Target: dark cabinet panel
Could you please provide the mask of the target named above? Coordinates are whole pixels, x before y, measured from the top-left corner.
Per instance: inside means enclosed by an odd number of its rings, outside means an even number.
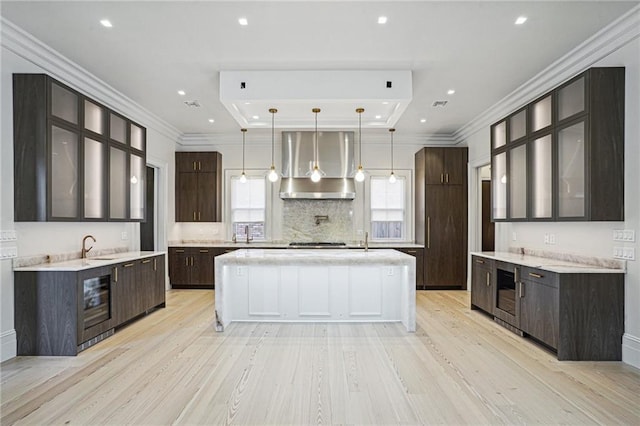
[[[132,261],[120,264],[116,267],[118,271],[117,276],[117,280],[114,287],[114,303],[115,319],[117,324],[121,324],[126,322],[139,314],[139,307],[142,306],[141,295],[139,289],[139,282],[137,274],[136,262]]]
[[[558,348],[559,328],[559,322],[558,318],[559,310],[559,295],[558,288],[536,282],[532,280],[523,277],[520,286],[520,326],[522,331],[553,348]]]
[[[222,177],[221,154],[217,152],[176,152],[176,222],[218,222],[222,220],[221,204],[222,190]]]
[[[425,151],[425,184],[454,184],[461,185],[466,183],[466,178],[467,152],[466,148],[427,148]]]
[[[181,248],[169,247],[169,275],[172,288],[203,288],[214,289],[214,261],[213,259],[216,254],[216,250],[211,248],[187,247]]]
[[[471,305],[472,309],[479,308],[490,314],[494,314],[495,274],[495,266],[492,260],[476,256],[472,256],[471,298]]]

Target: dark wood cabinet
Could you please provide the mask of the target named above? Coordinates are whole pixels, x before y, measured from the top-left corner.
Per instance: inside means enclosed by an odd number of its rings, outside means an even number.
[[[625,71],[623,67],[602,68],[591,68],[537,99],[518,111],[491,126],[492,168],[492,220],[497,221],[624,221],[624,155]]]
[[[165,303],[164,254],[127,262],[75,271],[14,271],[16,287],[14,294],[16,331],[18,346],[18,355],[57,355],[72,356],[113,334],[116,327]]]
[[[471,306],[489,312],[492,307],[495,321],[522,336],[531,337],[556,352],[558,360],[620,361],[622,357],[622,338],[624,331],[624,273],[557,273],[503,261],[496,261],[480,256],[472,256]],[[491,304],[486,310],[484,306],[490,299]]]
[[[169,275],[172,288],[214,288],[214,260],[215,255],[219,254],[217,248],[195,247],[169,247]]]
[[[14,216],[17,221],[144,221],[146,168],[146,129],[119,115],[97,102],[44,74],[13,74],[14,162]]]
[[[494,314],[495,296],[495,265],[492,260],[475,256],[472,256],[472,268],[471,291],[471,309],[479,308],[490,314]]]
[[[176,194],[176,222],[218,222],[222,220],[221,204],[222,190],[222,173],[221,154],[217,152],[176,152],[176,180],[175,184]]]
[[[467,214],[467,148],[424,148],[415,154],[416,183],[415,188],[415,243],[424,244],[424,288],[466,288]]]

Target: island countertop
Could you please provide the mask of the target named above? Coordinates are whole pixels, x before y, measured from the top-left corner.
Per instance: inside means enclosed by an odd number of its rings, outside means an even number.
[[[167,254],[163,251],[133,251],[131,252],[126,252],[101,255],[94,257],[90,257],[83,259],[79,258],[61,262],[49,263],[41,263],[36,265],[14,268],[14,272],[43,271],[78,271],[126,262],[144,258],[153,257],[158,255]]]
[[[226,241],[200,240],[184,240],[179,242],[170,242],[169,247],[206,247],[232,249],[241,249],[245,248],[252,249],[286,249],[290,247],[288,242],[278,241],[254,241],[247,243],[238,239],[238,242]],[[418,244],[411,242],[369,242],[369,249],[391,249],[400,248],[405,249],[420,248],[424,248],[424,245]],[[343,248],[352,249],[361,249],[364,247],[357,243],[351,242],[346,244]],[[330,250],[327,247],[322,250]]]
[[[416,259],[412,256],[392,249],[378,249],[366,251],[362,249],[299,249],[291,250],[269,249],[239,249],[216,257],[216,264],[230,263],[240,265],[304,265],[325,264],[329,263],[333,265],[356,265],[377,264],[381,263],[395,265],[404,265]]]
[[[574,262],[555,258],[535,256],[527,254],[520,254],[508,252],[471,252],[470,254],[474,256],[478,256],[499,261],[507,262],[557,273],[625,273],[627,269],[623,268],[607,267],[599,265]]]

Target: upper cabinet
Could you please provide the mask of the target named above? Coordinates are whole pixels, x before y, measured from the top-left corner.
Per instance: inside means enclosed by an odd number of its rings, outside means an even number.
[[[624,115],[625,69],[621,67],[608,68],[591,68],[491,126],[492,178],[492,220],[497,221],[624,221]]]
[[[222,188],[222,155],[217,152],[175,152],[176,172],[175,190],[176,222],[222,222],[221,206]]]
[[[141,221],[145,219],[146,129],[89,98],[44,74],[13,74],[14,153],[14,213],[16,221]]]
[[[466,183],[467,170],[466,169],[466,151],[458,149],[438,148],[430,148],[425,151],[425,184],[450,184],[461,185]]]

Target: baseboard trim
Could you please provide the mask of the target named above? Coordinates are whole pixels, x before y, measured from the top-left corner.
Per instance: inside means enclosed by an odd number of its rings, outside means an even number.
[[[3,362],[12,358],[16,357],[17,353],[17,340],[16,333],[14,329],[7,331],[0,334],[1,357],[0,362]]]
[[[626,333],[623,335],[622,350],[622,361],[625,363],[633,366],[640,369],[640,338]]]

